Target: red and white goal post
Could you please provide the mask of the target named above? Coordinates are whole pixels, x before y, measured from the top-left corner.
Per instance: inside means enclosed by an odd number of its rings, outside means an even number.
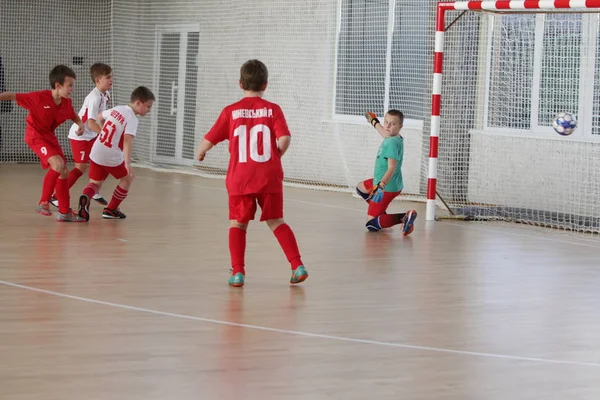
[[[598,18],[600,11],[600,0],[502,0],[498,1],[472,1],[440,2],[437,6],[433,76],[431,125],[429,145],[429,153],[426,220],[434,220],[436,216],[436,189],[439,191],[445,177],[438,177],[438,153],[443,156],[444,146],[440,146],[440,130],[442,137],[442,141],[446,139],[446,135],[452,135],[453,126],[444,121],[444,108],[448,106],[448,101],[454,102],[453,95],[446,97],[449,89],[444,86],[444,103],[442,103],[442,81],[443,71],[449,64],[444,65],[452,55],[447,53],[454,52],[470,53],[462,42],[466,38],[456,39],[457,34],[453,32],[455,22],[468,14],[480,14],[472,17],[481,22],[484,16],[489,27],[499,27],[497,18],[506,18],[506,22],[500,28],[496,28],[496,38],[489,34],[490,40],[484,37],[489,33],[482,34],[478,42],[473,41],[472,48],[479,53],[479,62],[474,56],[472,62],[474,68],[465,68],[463,75],[486,69],[486,72],[475,72],[478,76],[473,76],[471,81],[477,81],[469,93],[476,93],[477,90],[485,92],[471,103],[473,108],[481,107],[479,114],[482,121],[486,121],[485,127],[481,122],[481,132],[485,131],[486,127],[494,126],[487,131],[498,129],[499,123],[490,123],[490,110],[495,106],[501,107],[497,113],[501,113],[503,107],[507,107],[512,103],[522,102],[524,106],[524,112],[518,117],[524,120],[525,112],[536,113],[531,119],[531,126],[522,127],[510,121],[505,125],[508,133],[502,132],[504,139],[513,134],[511,141],[522,140],[529,140],[542,138],[533,144],[532,148],[544,148],[549,145],[552,150],[546,153],[561,152],[562,147],[567,143],[573,144],[580,140],[584,142],[592,142],[596,137],[590,134],[589,140],[580,138],[574,141],[574,137],[562,139],[558,136],[554,137],[547,122],[552,107],[548,105],[548,93],[560,93],[564,91],[560,89],[561,79],[555,79],[557,88],[548,88],[550,80],[542,77],[540,82],[538,70],[545,68],[553,71],[568,80],[569,68],[561,64],[562,60],[555,61],[547,53],[552,45],[560,46],[560,39],[561,35],[566,38],[565,50],[574,54],[565,58],[573,65],[572,74],[577,74],[572,83],[582,90],[573,90],[571,97],[573,102],[582,100],[576,104],[583,105],[575,111],[582,115],[586,114],[588,123],[585,129],[591,132],[592,123],[599,124],[597,119],[592,120],[592,115],[598,114],[598,110],[588,105],[598,98],[585,97],[585,92],[589,94],[586,88],[584,69],[590,66],[592,73],[586,77],[598,80],[598,62],[592,59],[599,59],[598,51],[594,50],[593,56],[588,57],[585,46],[596,49],[600,50],[600,40],[598,24]],[[580,205],[567,207],[564,199],[551,200],[542,204],[529,202],[525,199],[522,205],[518,200],[516,206],[523,210],[539,210],[548,221],[564,218],[564,215],[600,215],[597,210],[590,207]],[[504,96],[504,100],[492,104],[490,92],[499,99],[503,97],[498,94],[503,88],[514,87],[505,83],[497,84],[499,75],[505,75],[505,82],[518,79],[520,87],[525,87],[529,90],[526,101],[522,100],[515,101],[519,96]],[[512,205],[508,200],[504,204],[500,201],[495,203],[492,196],[471,195],[477,191],[485,191],[480,186],[486,186],[485,182],[475,185],[469,182],[470,187],[463,189],[472,199],[460,204],[502,205],[506,211]],[[524,27],[516,27],[516,24],[528,25],[531,29],[529,45],[521,43],[525,36],[519,33],[523,31]],[[493,68],[502,68],[506,64],[516,71],[513,79],[504,72],[494,74]],[[590,22],[586,16],[592,16],[596,19],[586,26],[594,26],[595,32],[590,35],[591,30],[578,27],[579,21]],[[467,169],[471,168],[470,175],[477,175],[473,170],[476,166],[472,154],[470,159],[466,156]],[[570,102],[559,99],[551,105],[555,108],[567,107]],[[598,187],[577,189],[582,192],[590,191],[600,193],[600,183]],[[448,82],[447,71],[444,75],[444,85],[453,84],[457,75],[453,76]],[[542,17],[542,25],[546,20],[546,28],[534,25],[537,17]],[[454,70],[462,68],[457,55],[452,66]],[[524,22],[529,16],[523,14],[534,14],[531,22]],[[532,72],[522,66],[530,62]],[[512,55],[516,57],[513,62],[504,60]],[[561,26],[554,31],[547,33],[554,25]],[[469,36],[468,30],[462,30],[461,36]],[[584,181],[584,178],[572,176],[572,180]],[[479,180],[491,179],[495,175],[491,174]],[[496,49],[486,49],[484,40],[488,40],[488,46]],[[455,104],[454,114],[460,116],[458,108]],[[477,110],[469,115],[475,115],[472,120],[477,120]],[[539,225],[553,225],[541,220]],[[455,35],[450,44],[448,34]],[[513,41],[509,40],[511,34],[517,34]],[[490,148],[488,153],[494,153],[497,149]],[[463,83],[469,82],[468,78],[461,78]],[[477,32],[477,28],[470,27],[471,32]],[[527,133],[520,136],[519,129]],[[552,63],[551,67],[546,68],[546,63]],[[547,50],[539,49],[541,45],[545,46]],[[447,55],[444,54],[445,39]],[[522,14],[508,17],[507,14]],[[482,62],[486,52],[488,58]],[[597,144],[591,143],[595,146],[600,146],[600,140]],[[524,75],[528,75],[529,82],[525,79]],[[541,32],[542,38],[535,36]],[[581,107],[591,107],[586,111]],[[584,225],[592,224],[587,220]],[[490,24],[486,20],[496,21]],[[508,44],[501,45],[502,40]],[[556,110],[570,112],[573,110]],[[530,55],[525,54],[531,49]],[[470,135],[467,140],[473,140]],[[454,17],[451,22],[449,16]],[[597,88],[595,84],[591,90]],[[527,222],[538,223],[532,220]],[[588,79],[587,86],[591,84]],[[549,135],[543,139],[544,134]],[[491,85],[497,85],[490,89]],[[470,177],[462,180],[470,180]],[[472,186],[478,186],[475,190]],[[523,171],[524,175],[529,172]],[[507,155],[512,151],[508,150]]]

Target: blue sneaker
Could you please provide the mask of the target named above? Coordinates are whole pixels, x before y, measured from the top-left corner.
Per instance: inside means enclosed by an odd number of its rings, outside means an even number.
[[[413,232],[414,228],[414,220],[415,220],[417,216],[417,212],[414,210],[411,210],[407,211],[403,219],[403,224],[402,231],[404,236],[408,235]]]
[[[290,284],[295,284],[300,283],[307,279],[308,277],[308,273],[304,266],[300,265],[297,269],[292,271],[292,275],[290,280]]]
[[[239,272],[234,275],[231,275],[228,282],[230,286],[235,287],[243,287],[244,285],[244,281],[245,277],[243,273]]]

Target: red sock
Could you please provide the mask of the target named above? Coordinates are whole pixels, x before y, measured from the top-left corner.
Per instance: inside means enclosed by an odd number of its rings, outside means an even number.
[[[68,183],[68,187],[71,188],[82,175],[83,174],[82,171],[77,168],[73,168],[70,172],[67,179]]]
[[[70,197],[68,184],[66,179],[61,179],[59,178],[56,183],[56,193],[55,195],[59,203],[59,212],[62,214],[67,214],[70,209]]]
[[[294,234],[290,227],[286,224],[282,224],[273,231],[273,232],[284,252],[287,258],[291,265],[292,270],[298,269],[298,266],[303,265],[300,255],[296,239]]]
[[[124,189],[119,186],[117,186],[114,191],[112,198],[108,206],[106,207],[110,210],[116,210],[124,199],[127,197],[128,192],[129,191]]]
[[[231,227],[229,231],[229,246],[231,258],[232,269],[234,274],[241,272],[241,273],[245,274],[245,264],[244,260],[245,256],[246,240],[246,231],[240,228],[235,227]]]
[[[42,193],[40,203],[45,202],[49,202],[51,197],[54,192],[56,185],[56,183],[60,175],[60,173],[52,169],[49,169],[45,176],[43,183]]]
[[[401,223],[405,215],[404,213],[400,213],[398,214],[384,214],[379,216],[379,223],[382,228],[388,228]]]
[[[98,194],[99,189],[98,185],[90,182],[85,186],[83,190],[83,194],[88,196],[91,199],[97,192]]]

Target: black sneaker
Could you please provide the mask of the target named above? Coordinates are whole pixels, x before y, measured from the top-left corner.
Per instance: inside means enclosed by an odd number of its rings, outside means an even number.
[[[108,204],[108,202],[98,193],[96,193],[92,198],[93,200],[102,205],[107,206]]]
[[[107,208],[104,208],[103,212],[102,217],[106,219],[125,219],[126,215],[119,210],[121,209],[111,210]]]
[[[85,219],[86,222],[89,221],[89,216],[90,218],[89,212],[90,200],[88,196],[84,194],[80,196],[79,201],[78,215],[82,218]]]

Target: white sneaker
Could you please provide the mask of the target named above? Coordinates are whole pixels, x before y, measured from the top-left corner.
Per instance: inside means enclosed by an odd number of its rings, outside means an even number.
[[[91,198],[100,204],[107,206],[108,204],[108,202],[103,198],[101,194],[97,193]]]

